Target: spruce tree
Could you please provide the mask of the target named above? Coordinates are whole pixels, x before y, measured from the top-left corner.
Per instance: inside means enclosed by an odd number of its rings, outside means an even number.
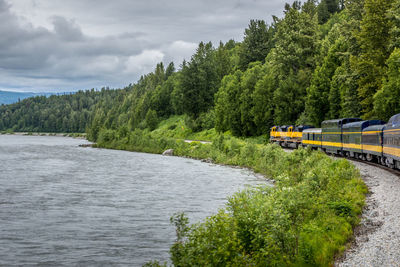
[[[385,73],[385,63],[390,54],[390,30],[392,26],[392,21],[389,19],[388,12],[392,6],[394,0],[365,0],[364,13],[361,23],[361,30],[357,37],[361,49],[361,53],[359,57],[353,58],[353,66],[357,71],[359,77],[358,84],[359,86],[358,91],[365,119],[373,117],[373,96],[382,86],[382,79]]]

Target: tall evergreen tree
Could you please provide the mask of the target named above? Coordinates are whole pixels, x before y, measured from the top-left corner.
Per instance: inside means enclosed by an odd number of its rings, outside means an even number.
[[[273,126],[274,120],[274,105],[273,98],[275,87],[277,83],[277,78],[271,69],[266,69],[264,76],[257,82],[254,92],[252,96],[254,105],[252,111],[254,122],[256,126],[257,134],[258,135],[268,132],[269,128]]]
[[[212,46],[211,42],[205,44],[201,42],[195,54],[192,56],[191,61],[182,67],[181,83],[182,89],[182,101],[184,112],[185,112],[195,118],[197,118],[200,113],[208,111],[208,109],[214,105],[214,95],[218,89],[220,80],[219,79],[216,65],[215,52]]]
[[[224,77],[221,83],[221,86],[216,95],[215,111],[216,115],[215,122],[216,130],[220,132],[231,130],[234,135],[240,136],[242,133],[242,128],[240,108],[240,103],[238,100],[240,99],[241,93],[240,83],[242,78],[243,73],[238,69],[234,74],[231,74]]]
[[[400,48],[396,48],[393,52],[389,58],[387,62],[388,65],[387,78],[384,78],[383,83],[383,87],[375,94],[374,99],[374,109],[376,114],[379,114],[380,118],[387,120],[395,113],[400,113]]]
[[[315,59],[318,50],[317,35],[317,25],[318,27],[317,17],[312,15],[307,12],[302,12],[300,2],[294,2],[292,6],[286,5],[284,19],[279,22],[275,36],[275,47],[273,50],[268,64],[271,69],[278,78],[278,82],[274,95],[275,108],[274,113],[276,124],[285,124],[294,123],[302,112],[304,111],[305,105],[306,88],[309,86],[312,74],[316,64]]]
[[[392,22],[388,16],[388,12],[391,8],[394,0],[365,0],[364,13],[361,23],[361,30],[358,35],[358,39],[361,49],[361,53],[359,57],[353,59],[354,68],[357,69],[359,77],[358,86],[359,84],[358,92],[361,99],[362,99],[361,104],[363,109],[364,117],[369,118],[373,117],[373,95],[382,87],[382,81],[385,71],[385,63],[390,54],[390,30],[392,26]]]
[[[266,24],[264,20],[251,20],[247,29],[245,29],[245,35],[241,47],[239,54],[240,59],[239,66],[241,70],[246,70],[249,63],[257,61],[265,62],[265,59],[269,52],[272,47],[272,34],[274,29]]]

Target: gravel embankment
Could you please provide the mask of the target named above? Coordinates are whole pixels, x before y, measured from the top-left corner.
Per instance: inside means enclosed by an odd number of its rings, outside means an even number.
[[[392,266],[400,267],[400,177],[382,169],[359,162],[353,162],[355,166],[359,169],[364,180],[370,191],[366,200],[366,206],[363,212],[361,224],[355,231],[355,239],[352,245],[341,258],[337,260],[335,266],[377,266],[381,267]]]

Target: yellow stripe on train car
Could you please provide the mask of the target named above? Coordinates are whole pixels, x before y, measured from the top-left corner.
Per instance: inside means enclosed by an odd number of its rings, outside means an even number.
[[[383,150],[382,146],[368,145],[362,145],[363,152],[364,151],[369,151],[381,153],[383,152]]]
[[[383,152],[386,154],[392,155],[393,156],[400,157],[400,148],[388,147],[383,147]]]
[[[351,143],[352,144],[343,143],[343,148],[359,149],[361,150],[362,148],[362,146],[357,144]]]
[[[319,141],[305,140],[303,140],[302,143],[305,144],[309,144],[321,146],[321,143],[323,142]]]
[[[383,131],[368,131],[366,132],[362,132],[362,135],[372,135],[373,134],[374,135],[378,133],[381,133]]]
[[[342,143],[334,142],[332,142],[322,141],[322,146],[327,146],[336,147],[340,147],[340,148],[342,147]]]
[[[384,130],[384,132],[396,132],[400,131],[400,129],[389,129],[391,130],[387,129],[389,130]]]

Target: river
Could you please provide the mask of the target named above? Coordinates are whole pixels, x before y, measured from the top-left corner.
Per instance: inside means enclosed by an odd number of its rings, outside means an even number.
[[[151,260],[167,261],[169,257],[168,251],[175,238],[174,228],[169,221],[170,216],[177,212],[186,212],[191,223],[199,221],[214,213],[226,203],[227,197],[247,186],[265,184],[266,180],[246,170],[214,165],[190,159],[121,151],[78,147],[88,141],[63,137],[0,135],[0,266],[11,266],[31,265],[52,266],[139,266]]]

